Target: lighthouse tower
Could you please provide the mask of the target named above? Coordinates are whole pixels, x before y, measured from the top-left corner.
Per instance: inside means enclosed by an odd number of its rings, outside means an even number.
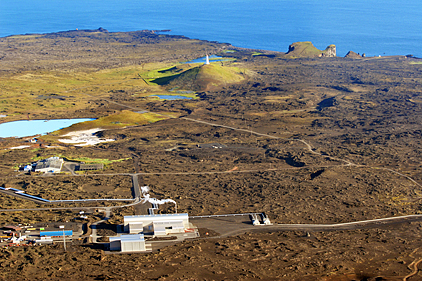
[[[205,65],[209,65],[210,64],[209,59],[208,53],[206,56],[206,60],[204,64]]]

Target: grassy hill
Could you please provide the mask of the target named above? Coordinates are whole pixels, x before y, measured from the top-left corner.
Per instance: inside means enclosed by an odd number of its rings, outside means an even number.
[[[335,48],[334,44],[327,47],[324,51],[317,49],[311,42],[308,41],[304,42],[298,42],[294,43],[289,46],[289,51],[285,55],[291,58],[306,58],[319,57],[321,56],[328,51],[331,47]]]
[[[167,69],[164,73],[169,75],[149,81],[153,83],[170,88],[176,88],[195,91],[202,91],[214,86],[224,85],[231,83],[235,83],[243,80],[244,78],[239,69],[235,67],[231,67],[214,64],[202,65],[185,70],[175,67]]]

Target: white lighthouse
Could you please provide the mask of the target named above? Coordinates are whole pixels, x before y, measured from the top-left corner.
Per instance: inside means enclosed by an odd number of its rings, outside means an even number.
[[[206,56],[206,60],[204,64],[205,65],[209,65],[210,64],[209,59],[208,53]]]

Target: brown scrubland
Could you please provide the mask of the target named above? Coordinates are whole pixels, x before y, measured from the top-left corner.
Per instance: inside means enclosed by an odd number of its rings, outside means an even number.
[[[99,137],[116,140],[91,146],[79,147],[59,142],[61,131],[39,137],[39,142],[26,149],[8,149],[26,143],[26,138],[0,138],[0,184],[20,188],[49,199],[104,197],[126,198],[131,196],[131,178],[127,175],[105,176],[100,174],[141,173],[140,182],[151,187],[151,195],[158,198],[172,198],[178,202],[178,211],[196,215],[254,212],[265,212],[275,224],[331,224],[421,213],[422,187],[421,159],[422,65],[419,59],[399,56],[375,58],[307,57],[238,48],[230,45],[159,34],[149,31],[110,33],[99,30],[90,32],[78,31],[0,38],[0,113],[5,115],[0,122],[31,119],[50,119],[76,117],[104,118],[94,124],[107,129],[96,133]],[[145,254],[111,255],[88,243],[74,244],[64,253],[62,245],[0,249],[1,280],[140,280],[420,280],[422,276],[416,263],[422,259],[420,232],[422,223],[415,221],[353,230],[302,232],[297,231],[253,232],[221,238],[205,236]],[[67,175],[45,177],[38,175],[22,175],[15,171],[19,165],[56,155],[72,159],[107,159],[104,171],[89,171],[74,177]],[[73,215],[65,211],[51,212],[32,211],[28,212],[0,212],[0,224],[67,219]],[[209,69],[179,64],[206,54],[218,54],[229,60],[212,63]],[[46,207],[1,194],[2,209]],[[161,100],[150,96],[158,94],[176,94],[176,90],[195,99]],[[133,214],[133,208],[116,211],[110,222],[119,224],[123,215]],[[127,111],[156,113],[138,118]],[[199,147],[210,143],[223,144],[223,148]],[[91,124],[83,124],[76,129],[93,128]]]

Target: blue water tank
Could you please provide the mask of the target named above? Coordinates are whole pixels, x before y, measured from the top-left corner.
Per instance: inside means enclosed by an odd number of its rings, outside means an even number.
[[[41,237],[45,236],[49,236],[53,237],[58,236],[63,236],[63,232],[65,236],[71,236],[73,235],[73,231],[71,230],[63,230],[65,231],[40,231],[40,235]]]

